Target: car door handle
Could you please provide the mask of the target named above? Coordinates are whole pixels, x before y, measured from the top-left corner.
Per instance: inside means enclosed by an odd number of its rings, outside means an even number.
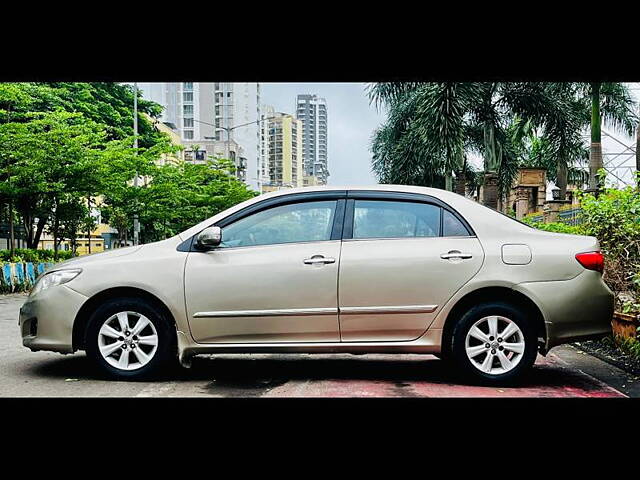
[[[467,259],[472,258],[473,255],[470,253],[463,253],[459,251],[455,250],[452,250],[447,253],[440,254],[440,258],[445,259],[450,259],[454,258]]]
[[[327,257],[325,257],[321,255],[315,255],[310,258],[305,259],[304,258],[303,263],[308,265],[321,264],[330,264],[335,263],[335,258]]]

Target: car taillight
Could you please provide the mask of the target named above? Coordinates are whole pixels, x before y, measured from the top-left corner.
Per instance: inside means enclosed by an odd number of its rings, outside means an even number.
[[[604,269],[604,257],[602,253],[598,251],[594,252],[588,252],[576,254],[575,258],[584,268],[602,273]]]

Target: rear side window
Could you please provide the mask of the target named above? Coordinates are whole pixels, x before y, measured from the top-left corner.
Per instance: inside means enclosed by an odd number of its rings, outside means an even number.
[[[470,233],[460,220],[447,210],[443,210],[443,236],[447,237],[454,236],[469,236]]]
[[[433,237],[445,236],[450,237],[472,235],[464,223],[453,213],[438,205],[420,202],[385,200],[355,200],[353,204],[353,231],[352,238],[357,239],[380,238],[400,238]]]
[[[408,202],[364,200],[355,200],[354,207],[353,239],[378,238],[432,237],[440,236],[441,208],[432,204]]]

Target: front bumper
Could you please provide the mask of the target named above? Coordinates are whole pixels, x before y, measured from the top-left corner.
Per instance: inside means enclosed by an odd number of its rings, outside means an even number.
[[[518,284],[514,289],[526,295],[536,303],[544,316],[546,328],[546,350],[558,345],[591,338],[601,337],[611,333],[611,322],[614,306],[614,295],[604,282],[600,273],[586,270],[571,280],[550,282],[532,282]]]
[[[40,292],[34,296],[30,296],[20,310],[18,323],[20,328],[24,346],[34,351],[45,350],[63,353],[73,353],[73,324],[77,314],[87,297],[69,288],[65,285],[57,285]]]

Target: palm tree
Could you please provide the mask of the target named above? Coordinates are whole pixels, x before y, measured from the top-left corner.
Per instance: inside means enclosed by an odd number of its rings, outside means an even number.
[[[640,190],[640,122],[636,128],[636,137],[637,135],[636,144],[636,178],[638,187]]]
[[[466,83],[395,83],[376,84],[369,87],[369,98],[378,105],[383,104],[388,108],[388,121],[374,135],[372,144],[373,168],[382,183],[410,183],[424,185],[439,186],[450,173],[455,172],[459,184],[465,173],[464,150],[472,150],[482,155],[484,162],[484,183],[482,203],[496,209],[498,196],[509,190],[517,169],[517,158],[506,129],[516,116],[537,125],[551,124],[562,109],[558,105],[558,97],[543,84],[523,82],[517,83],[486,82]]]
[[[600,105],[600,83],[591,83],[591,144],[589,160],[589,189],[593,191],[599,190],[600,186],[598,182],[597,172],[603,167],[601,141],[601,128]]]
[[[601,140],[601,126],[603,121],[617,130],[622,131],[631,136],[636,128],[637,117],[634,112],[635,103],[628,88],[621,82],[611,82],[603,83],[595,82],[590,84],[582,84],[583,102],[590,101],[590,112],[591,142],[589,162],[589,190],[596,191],[603,187],[599,183],[597,173],[603,166]]]
[[[368,87],[369,98],[378,106],[383,103],[388,109],[388,121],[374,133],[372,145],[373,168],[382,183],[405,183],[443,187],[446,177],[453,172],[456,177],[456,191],[460,192],[465,182],[466,162],[465,152],[474,151],[483,157],[484,168],[482,204],[497,208],[497,199],[509,190],[519,165],[523,135],[514,137],[513,123],[535,130],[545,139],[545,161],[551,178],[555,179],[561,191],[561,198],[565,197],[568,177],[577,175],[575,164],[584,157],[584,147],[580,134],[585,126],[592,125],[592,171],[602,166],[600,143],[600,116],[607,123],[630,134],[634,132],[636,118],[631,109],[635,105],[627,89],[622,83],[604,83],[598,84],[515,82],[437,83],[396,82],[375,84]],[[599,165],[594,165],[600,151]]]

